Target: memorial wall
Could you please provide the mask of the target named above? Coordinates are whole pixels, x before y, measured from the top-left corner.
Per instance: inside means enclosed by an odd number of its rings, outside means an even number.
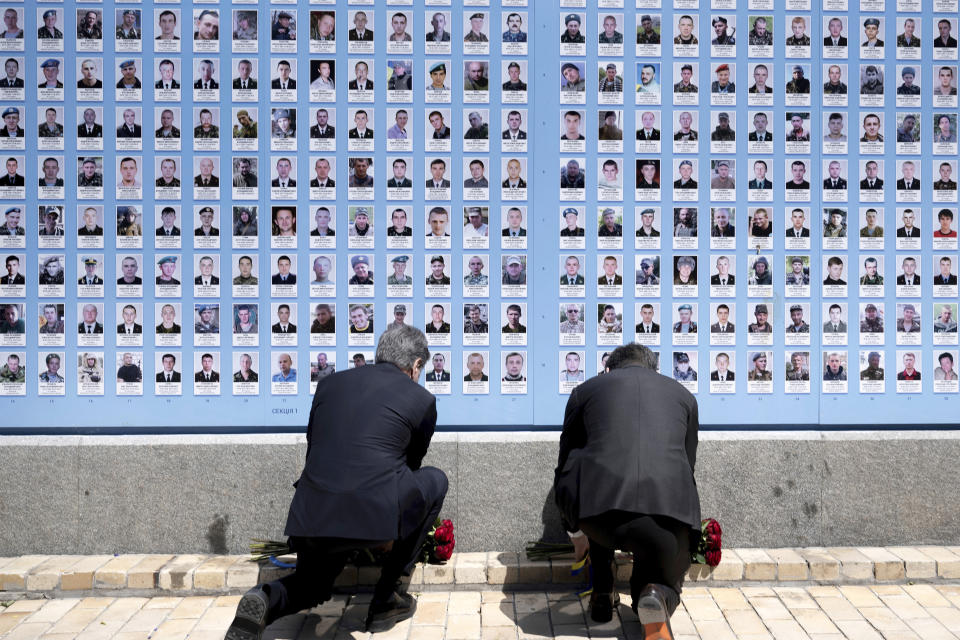
[[[958,423],[957,0],[626,0],[374,0],[313,2],[45,2],[4,4],[0,106],[5,174],[0,177],[0,311],[0,430],[75,428],[215,428],[301,430],[316,383],[337,370],[374,363],[376,336],[398,322],[424,329],[432,349],[423,384],[438,397],[439,420],[444,428],[528,428],[560,425],[567,396],[578,383],[601,372],[606,353],[634,339],[659,353],[661,371],[697,394],[703,424],[744,427],[954,424]]]

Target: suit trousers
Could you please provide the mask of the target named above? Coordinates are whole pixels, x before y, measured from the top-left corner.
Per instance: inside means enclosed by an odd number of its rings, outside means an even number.
[[[298,553],[295,572],[263,586],[269,597],[268,624],[284,616],[314,607],[332,596],[334,582],[343,569],[350,553],[355,550],[385,546],[389,541],[319,537],[295,537],[290,538],[291,548]],[[374,589],[374,600],[385,600],[394,590],[402,575],[409,575],[420,558],[420,551],[441,510],[448,487],[448,480],[443,471],[432,467],[424,467],[412,473],[424,498],[425,510],[420,515],[421,523],[405,537],[396,540],[383,565],[380,578]]]
[[[657,515],[646,515],[621,511],[609,511],[600,515],[580,520],[580,528],[589,537],[591,562],[593,569],[594,591],[598,593],[612,593],[614,586],[614,576],[612,566],[615,549],[633,553],[634,564],[630,582],[631,592],[635,597],[648,583],[668,587],[668,608],[671,615],[679,603],[679,598],[685,574],[690,565],[690,526],[669,517]]]

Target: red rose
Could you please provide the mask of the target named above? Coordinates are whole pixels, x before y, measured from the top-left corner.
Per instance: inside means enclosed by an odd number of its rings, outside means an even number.
[[[705,553],[706,564],[709,566],[714,567],[720,563],[721,559],[721,550],[710,550]]]
[[[454,548],[455,543],[451,541],[449,544],[438,544],[433,551],[433,556],[439,561],[445,561],[451,558]]]
[[[438,545],[452,543],[454,540],[454,528],[452,522],[446,519],[440,526],[435,529],[434,536],[434,540]]]
[[[719,550],[721,547],[721,535],[707,534],[705,537],[706,548],[710,550]]]
[[[720,524],[714,519],[707,519],[705,524],[704,533],[709,535],[710,534],[716,535],[719,538],[722,534],[722,530]]]

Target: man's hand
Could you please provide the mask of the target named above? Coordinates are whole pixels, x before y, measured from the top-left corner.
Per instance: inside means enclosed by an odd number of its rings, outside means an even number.
[[[574,546],[574,554],[576,562],[580,562],[586,556],[589,551],[589,538],[581,533],[581,535],[575,537],[571,536],[571,541]]]

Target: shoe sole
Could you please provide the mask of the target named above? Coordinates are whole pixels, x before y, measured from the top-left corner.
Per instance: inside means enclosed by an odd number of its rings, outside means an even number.
[[[266,621],[268,605],[266,599],[257,595],[246,594],[241,599],[234,619],[226,633],[225,640],[261,640]]]
[[[417,608],[417,601],[414,599],[409,609],[405,611],[397,613],[381,618],[375,618],[368,621],[366,627],[367,632],[382,632],[391,628],[398,623],[413,617]]]
[[[673,640],[672,630],[669,623],[669,617],[659,598],[652,595],[641,596],[635,605],[635,610],[644,629],[645,640]]]

